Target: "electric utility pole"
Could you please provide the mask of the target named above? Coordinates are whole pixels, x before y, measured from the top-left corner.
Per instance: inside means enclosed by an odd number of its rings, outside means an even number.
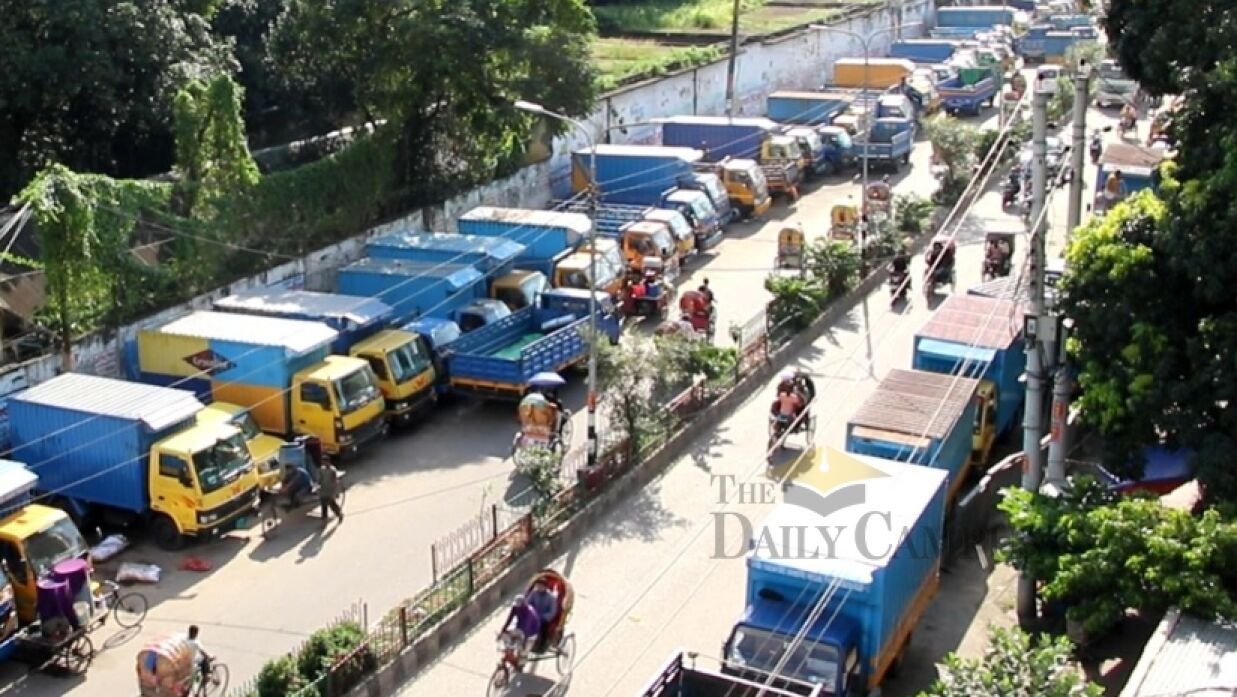
[[[1022,480],[1023,489],[1038,492],[1042,476],[1042,463],[1040,445],[1043,428],[1043,368],[1041,358],[1045,336],[1049,333],[1044,316],[1045,227],[1040,218],[1045,205],[1047,177],[1046,167],[1047,109],[1049,95],[1042,80],[1036,79],[1033,85],[1033,124],[1032,145],[1033,149],[1032,206],[1030,214],[1030,306],[1024,319],[1026,355],[1026,399],[1024,411],[1024,464]],[[1017,606],[1019,619],[1024,624],[1029,624],[1037,618],[1036,590],[1034,577],[1024,570],[1019,576]]]
[[[1052,396],[1050,415],[1050,437],[1045,476],[1047,482],[1062,483],[1066,478],[1065,465],[1068,446],[1066,435],[1071,387],[1067,354],[1065,348],[1067,333],[1072,323],[1066,318],[1059,317],[1054,306],[1052,321],[1056,329],[1056,339]],[[1083,201],[1086,140],[1086,117],[1089,98],[1089,84],[1092,68],[1083,61],[1079,65],[1074,80],[1075,93],[1074,100],[1072,159],[1072,171],[1066,236],[1068,240],[1080,224]]]
[[[740,0],[734,0],[733,8],[729,58],[726,90],[727,116],[731,118],[735,116],[737,59],[738,47],[738,38],[740,7]]]

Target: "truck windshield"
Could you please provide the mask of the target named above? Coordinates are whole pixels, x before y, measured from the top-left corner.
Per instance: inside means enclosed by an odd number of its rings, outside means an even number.
[[[1126,81],[1129,79],[1119,67],[1111,65],[1103,65],[1103,63],[1099,69],[1099,74],[1102,80],[1117,81]]]
[[[853,141],[849,133],[843,129],[834,134],[837,146],[842,149],[848,149],[853,147]]]
[[[371,369],[367,366],[351,373],[340,379],[334,381],[334,387],[336,395],[342,414],[347,414],[355,411],[366,405],[378,395],[378,390]]]
[[[241,435],[237,435],[217,441],[213,447],[194,453],[192,457],[196,474],[203,493],[208,494],[220,489],[233,481],[250,468],[252,464],[247,446]]]
[[[36,576],[40,578],[50,574],[56,564],[69,559],[83,556],[87,550],[86,544],[80,532],[68,517],[59,520],[42,530],[30,536],[25,542],[27,554]]]
[[[712,201],[721,201],[726,199],[727,195],[719,179],[714,176],[701,178],[710,198]]]
[[[681,215],[668,216],[667,221],[672,231],[677,239],[687,239],[693,237],[693,230],[685,218]]]
[[[247,410],[239,413],[231,419],[231,423],[241,431],[243,437],[247,440],[252,440],[263,434],[257,425],[251,413]]]
[[[752,183],[753,189],[756,192],[764,191],[767,187],[767,180],[763,170],[757,166],[753,166],[747,172],[748,176]]]
[[[693,213],[698,220],[703,220],[715,215],[715,211],[711,203],[707,197],[702,195],[697,197],[693,197],[690,204]]]
[[[775,634],[750,627],[739,627],[728,646],[727,663],[736,667],[752,669],[768,673],[775,670],[785,654],[793,637]],[[831,688],[836,685],[838,672],[838,652],[834,647],[807,640],[798,643],[793,652],[786,660],[780,675],[813,684],[823,684]]]
[[[398,384],[405,382],[419,375],[429,367],[430,360],[420,341],[414,339],[389,352],[387,358],[393,380]]]

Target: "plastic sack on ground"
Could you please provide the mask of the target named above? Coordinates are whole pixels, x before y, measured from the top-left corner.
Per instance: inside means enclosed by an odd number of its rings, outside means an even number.
[[[135,582],[142,583],[156,583],[160,580],[161,570],[159,566],[151,564],[122,563],[119,568],[116,579],[118,582],[127,583]]]
[[[89,554],[91,561],[99,563],[104,562],[114,557],[129,546],[130,543],[124,535],[114,534],[107,537],[90,550]]]

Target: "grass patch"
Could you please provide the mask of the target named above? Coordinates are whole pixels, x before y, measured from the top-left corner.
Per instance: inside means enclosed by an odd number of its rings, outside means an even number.
[[[720,58],[724,52],[721,47],[684,47],[668,46],[652,41],[601,38],[596,41],[593,48],[594,58],[599,70],[599,81],[602,89],[612,89],[633,76],[654,77],[675,69],[704,64]]]
[[[652,0],[648,2],[628,4],[593,6],[593,10],[602,31],[649,31],[668,30],[691,31],[726,31],[731,25],[733,0]],[[741,16],[763,6],[766,0],[740,0]]]

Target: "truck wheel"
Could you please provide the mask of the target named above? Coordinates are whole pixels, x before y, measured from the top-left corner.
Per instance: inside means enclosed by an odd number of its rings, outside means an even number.
[[[754,206],[740,205],[738,210],[740,215],[741,219],[746,220],[750,220],[754,212]]]
[[[185,541],[176,524],[171,518],[165,515],[159,515],[153,519],[151,526],[152,537],[158,547],[165,551],[176,551],[183,548]]]

